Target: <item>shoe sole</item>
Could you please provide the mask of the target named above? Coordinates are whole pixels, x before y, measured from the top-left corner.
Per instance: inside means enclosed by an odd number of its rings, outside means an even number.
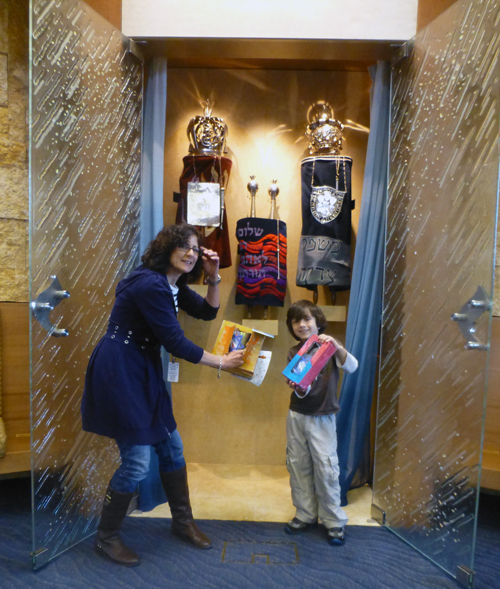
[[[309,524],[305,527],[300,529],[296,529],[288,526],[287,524],[284,529],[285,533],[286,533],[290,535],[296,535],[301,534],[317,526],[317,525],[318,524],[314,523],[313,524]]]
[[[213,545],[211,544],[204,546],[197,544],[191,540],[188,536],[186,536],[179,532],[172,530],[171,531],[172,535],[179,538],[180,539],[194,547],[203,550],[207,550],[213,548]]]
[[[141,564],[140,558],[137,562],[133,563],[125,563],[121,561],[112,558],[104,551],[97,547],[94,547],[95,552],[100,556],[113,563],[118,565],[123,566],[130,568],[137,566]]]
[[[299,535],[303,533],[307,530],[307,528],[296,530],[286,527],[284,529],[285,533],[289,534],[290,535]]]
[[[328,539],[328,543],[331,545],[336,546],[344,545],[345,543],[345,539],[341,540],[335,539]]]

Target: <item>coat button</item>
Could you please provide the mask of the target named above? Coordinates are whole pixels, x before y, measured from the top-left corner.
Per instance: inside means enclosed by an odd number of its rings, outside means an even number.
[[[111,339],[114,339],[115,337],[115,335],[113,335],[112,334]]]
[[[129,340],[125,340],[124,343],[127,344],[129,343]]]
[[[149,338],[145,338],[145,341],[148,342],[149,342]]]
[[[133,332],[132,331],[128,331],[128,334],[131,335],[132,335]]]

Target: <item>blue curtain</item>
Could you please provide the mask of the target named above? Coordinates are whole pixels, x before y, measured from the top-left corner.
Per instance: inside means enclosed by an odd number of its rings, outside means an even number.
[[[145,96],[143,136],[141,208],[140,223],[140,248],[143,253],[148,244],[163,227],[163,197],[164,147],[166,110],[167,82],[167,59],[154,58],[149,64],[149,76]]]
[[[337,422],[338,448],[342,505],[347,505],[347,492],[351,487],[363,485],[370,477],[370,417],[377,365],[382,302],[386,203],[387,195],[389,128],[390,106],[390,63],[380,62],[369,70],[373,80],[371,98],[370,127],[357,241],[356,246],[347,324],[346,347],[358,360],[359,366],[355,373],[344,375],[340,395],[340,411]]]
[[[163,194],[164,148],[166,112],[167,82],[167,59],[154,58],[149,64],[149,76],[145,96],[142,177],[141,212],[140,221],[140,247],[142,253],[148,244],[163,227]],[[158,505],[166,502],[166,498],[159,475],[158,459],[155,452],[151,448],[151,462],[149,474],[139,485],[139,493],[138,508],[143,511],[149,511]],[[170,395],[170,383],[166,383]]]

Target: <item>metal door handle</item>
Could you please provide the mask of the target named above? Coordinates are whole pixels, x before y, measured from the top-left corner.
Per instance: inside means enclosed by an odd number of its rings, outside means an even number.
[[[474,350],[485,351],[489,349],[489,345],[480,343],[475,336],[477,319],[486,311],[491,310],[491,302],[484,288],[479,286],[474,296],[462,307],[458,313],[452,314],[451,319],[457,322],[461,332],[467,342],[465,348],[469,350]]]
[[[468,349],[473,350],[485,351],[489,349],[488,345],[481,344],[478,342],[476,342],[468,341],[465,347]]]
[[[54,327],[50,320],[50,312],[64,299],[70,297],[70,293],[62,288],[57,276],[52,275],[52,284],[35,299],[30,305],[33,315],[50,335],[56,337],[65,337],[70,334],[67,330]]]

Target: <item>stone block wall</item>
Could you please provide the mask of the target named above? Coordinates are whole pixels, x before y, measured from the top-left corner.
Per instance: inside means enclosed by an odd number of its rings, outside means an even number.
[[[29,297],[28,280],[28,219],[29,197],[28,174],[28,85],[29,81],[28,12],[29,6],[27,0],[3,0],[0,6],[0,301],[17,302],[27,302]]]

